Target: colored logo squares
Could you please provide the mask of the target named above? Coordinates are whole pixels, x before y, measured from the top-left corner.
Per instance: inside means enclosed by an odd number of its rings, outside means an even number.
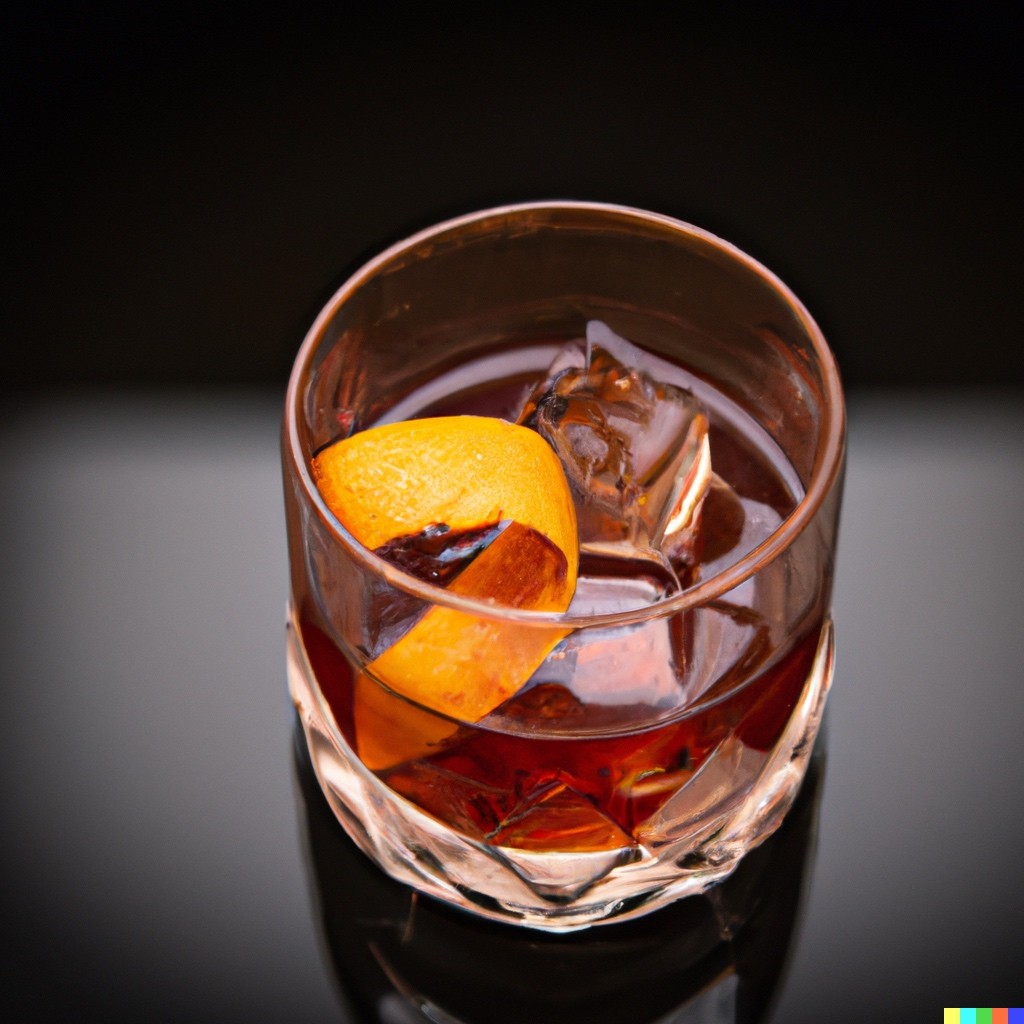
[[[943,1012],[943,1024],[1024,1024],[1024,1008],[1010,1008],[1004,1007],[1000,1008],[984,1007],[977,1008],[955,1007],[946,1007]]]

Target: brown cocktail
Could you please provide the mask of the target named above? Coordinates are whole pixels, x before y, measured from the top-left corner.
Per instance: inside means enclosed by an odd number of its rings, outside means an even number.
[[[289,680],[322,788],[341,821],[363,849],[394,876],[431,894],[493,918],[563,930],[640,913],[715,882],[776,827],[798,790],[832,675],[831,582],[843,452],[843,403],[833,359],[808,313],[775,277],[732,247],[686,224],[645,212],[593,204],[551,203],[492,210],[435,227],[385,252],[350,279],[316,321],[299,355],[289,390],[284,446],[292,588]]]

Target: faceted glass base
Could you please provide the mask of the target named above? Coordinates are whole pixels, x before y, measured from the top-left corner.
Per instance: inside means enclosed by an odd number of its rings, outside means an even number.
[[[809,677],[790,719],[776,745],[767,752],[745,746],[734,734],[724,739],[684,786],[634,832],[637,842],[617,849],[580,853],[536,852],[485,843],[460,834],[392,791],[359,761],[339,730],[313,676],[297,630],[289,622],[287,636],[289,684],[319,783],[334,813],[357,845],[392,877],[434,897],[492,919],[550,931],[568,931],[645,914],[679,898],[702,891],[731,872],[745,853],[774,833],[795,798],[806,769],[833,675],[834,653],[832,624],[826,621]]]

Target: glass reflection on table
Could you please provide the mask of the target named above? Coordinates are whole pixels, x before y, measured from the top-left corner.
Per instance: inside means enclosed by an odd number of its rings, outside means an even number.
[[[353,844],[333,815],[318,785],[297,719],[295,725],[295,771],[304,809],[307,863],[316,896],[323,937],[343,1001],[360,1024],[496,1024],[529,1021],[533,1024],[579,1019],[598,1024],[754,1024],[767,1018],[784,974],[813,858],[818,810],[824,774],[824,735],[819,741],[798,799],[779,831],[745,858],[733,875],[704,894],[687,898],[642,918],[566,934],[550,934],[485,921],[421,895],[387,877]]]

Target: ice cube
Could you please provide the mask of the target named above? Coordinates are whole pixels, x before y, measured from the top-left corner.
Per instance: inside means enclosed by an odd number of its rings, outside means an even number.
[[[564,782],[550,784],[521,802],[487,838],[496,845],[528,850],[534,849],[543,850],[550,849],[553,835],[558,837],[560,849],[575,852],[618,850],[636,845],[634,841],[617,823],[597,809],[592,798],[578,792]]]
[[[630,559],[658,567],[670,591],[680,585],[671,563],[686,564],[692,561],[701,504],[711,472],[707,415],[701,403],[688,391],[657,379],[644,368],[651,358],[598,320],[587,324],[585,343],[570,344],[556,357],[545,380],[529,395],[518,421],[538,431],[550,443],[564,465],[576,505],[582,556],[600,559]]]

